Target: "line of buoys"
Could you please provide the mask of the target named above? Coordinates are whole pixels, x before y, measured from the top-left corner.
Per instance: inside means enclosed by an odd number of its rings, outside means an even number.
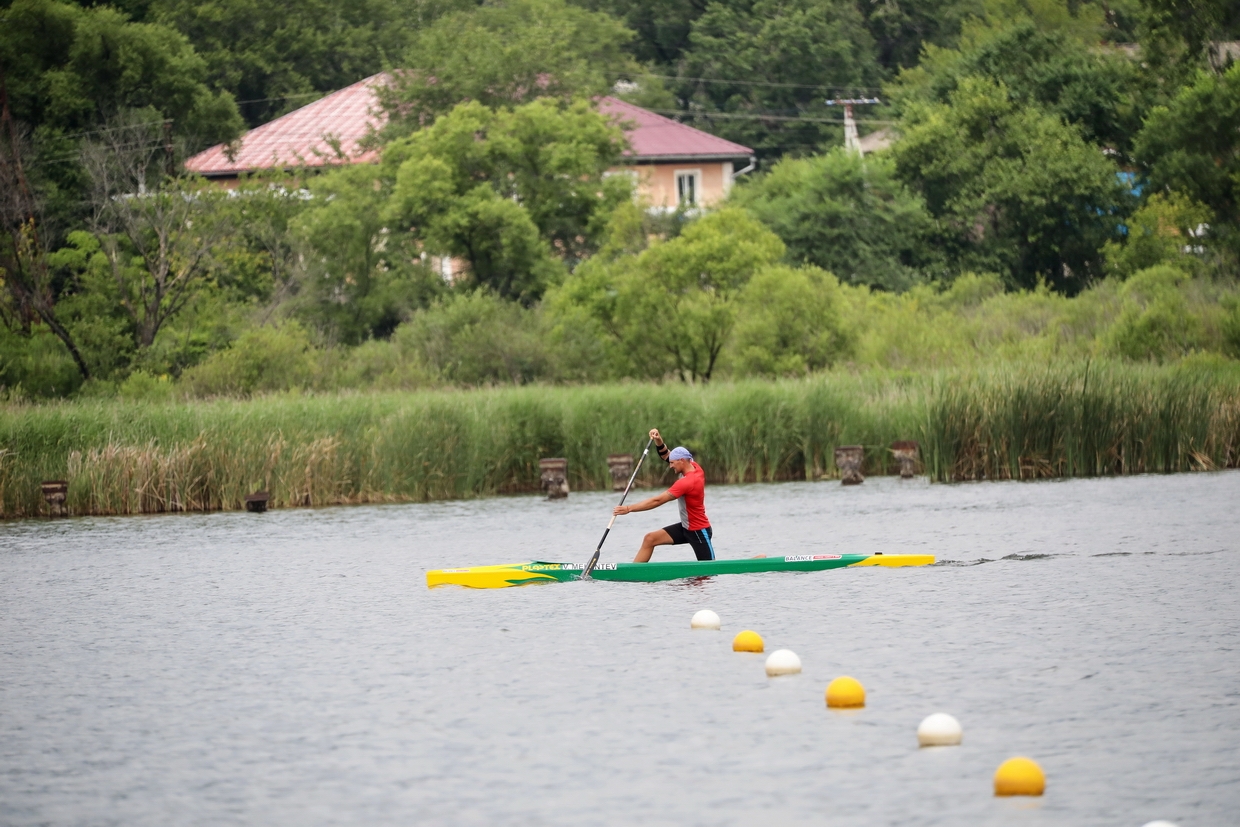
[[[1045,776],[1040,766],[1030,758],[1014,757],[1002,763],[994,775],[994,795],[999,796],[1041,796],[1045,789]],[[960,745],[964,732],[957,719],[946,713],[935,713],[925,717],[916,730],[920,747]],[[866,696],[864,686],[852,676],[840,676],[831,681],[824,694],[827,708],[846,709],[864,708]],[[765,663],[766,674],[771,677],[801,673],[802,667],[800,657],[788,649],[780,649],[770,654]],[[743,630],[734,637],[732,647],[735,652],[764,653],[764,641],[759,634],[751,630]],[[721,630],[721,618],[713,611],[706,609],[694,613],[690,624],[693,629]],[[1144,827],[1177,827],[1168,821],[1148,822]]]

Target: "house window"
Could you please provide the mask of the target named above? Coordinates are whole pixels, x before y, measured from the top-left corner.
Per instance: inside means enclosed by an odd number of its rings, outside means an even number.
[[[699,206],[701,195],[700,191],[701,177],[701,170],[676,170],[677,206],[685,208],[693,208]]]

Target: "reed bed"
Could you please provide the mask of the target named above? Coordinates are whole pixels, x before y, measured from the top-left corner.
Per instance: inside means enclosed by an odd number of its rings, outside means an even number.
[[[11,518],[47,513],[38,487],[42,480],[68,479],[68,507],[73,514],[130,514],[243,508],[246,492],[268,490],[271,507],[453,499],[538,489],[540,457],[566,456],[573,490],[608,488],[607,454],[640,451],[649,427],[659,426],[670,442],[690,445],[714,483],[834,478],[833,448],[844,443],[865,445],[867,475],[890,471],[889,443],[902,438],[920,441],[925,472],[934,480],[1021,479],[1214,469],[1240,465],[1240,371],[1228,364],[1157,366],[1082,363],[1049,368],[1009,366],[979,371],[919,375],[829,374],[798,380],[696,386],[643,384],[578,387],[529,387],[337,396],[288,396],[190,403],[76,402],[0,409],[0,516]],[[640,482],[650,487],[671,481],[659,463],[649,463]]]

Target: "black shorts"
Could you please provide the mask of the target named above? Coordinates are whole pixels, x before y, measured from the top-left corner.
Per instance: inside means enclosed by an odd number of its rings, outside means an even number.
[[[702,561],[716,559],[712,542],[713,529],[709,526],[703,529],[693,530],[686,529],[682,524],[676,523],[663,529],[671,538],[674,545],[687,543],[691,545],[697,560]]]

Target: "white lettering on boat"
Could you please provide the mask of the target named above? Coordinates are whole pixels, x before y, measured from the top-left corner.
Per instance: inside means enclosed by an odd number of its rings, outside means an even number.
[[[600,563],[595,566],[595,570],[616,570],[618,564],[614,563]]]
[[[789,555],[784,557],[785,562],[808,562],[822,560],[826,560],[841,559],[841,555],[833,554],[828,555]]]

